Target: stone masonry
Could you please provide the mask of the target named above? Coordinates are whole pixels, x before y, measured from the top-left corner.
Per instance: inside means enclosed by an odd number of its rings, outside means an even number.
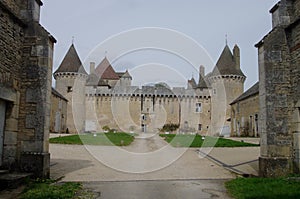
[[[299,115],[300,99],[300,19],[300,0],[282,0],[269,11],[272,15],[273,27],[272,31],[265,36],[257,45],[259,57],[259,76],[260,117],[261,151],[259,162],[261,176],[271,177],[278,176],[283,176],[292,173],[299,173],[300,159],[300,119]]]
[[[50,104],[53,49],[53,44],[57,41],[39,24],[40,8],[43,3],[39,0],[0,0],[0,95],[0,99],[3,103],[5,114],[0,117],[0,120],[4,121],[4,127],[0,129],[2,142],[0,143],[1,151],[1,156],[0,167],[12,171],[32,172],[36,177],[49,177],[49,164],[50,156],[48,148]]]

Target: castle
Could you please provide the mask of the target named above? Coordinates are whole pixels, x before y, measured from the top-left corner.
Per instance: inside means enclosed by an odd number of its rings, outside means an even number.
[[[54,77],[56,81],[56,90],[60,93],[68,100],[67,117],[67,122],[66,126],[69,133],[96,132],[100,132],[105,125],[110,128],[127,132],[155,132],[165,124],[179,124],[180,127],[176,133],[192,133],[216,135],[217,134],[230,132],[230,113],[231,115],[230,103],[243,93],[244,89],[244,82],[246,78],[240,68],[240,51],[239,46],[235,45],[232,52],[227,44],[225,46],[212,72],[205,74],[205,70],[204,66],[200,66],[199,73],[199,80],[197,83],[194,78],[188,80],[187,87],[177,87],[171,88],[162,83],[157,84],[150,86],[132,86],[132,77],[128,71],[122,72],[116,72],[106,57],[97,65],[93,62],[90,63],[90,74],[87,73],[76,51],[74,44],[72,44],[59,67],[54,73]]]

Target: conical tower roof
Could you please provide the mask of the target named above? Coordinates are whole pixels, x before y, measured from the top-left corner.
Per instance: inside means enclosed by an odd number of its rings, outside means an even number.
[[[64,58],[58,69],[54,72],[54,74],[59,73],[67,72],[71,72],[78,73],[87,74],[87,73],[84,68],[76,50],[74,44],[72,44],[69,49]]]
[[[226,45],[221,54],[214,69],[213,68],[212,76],[223,75],[236,75],[245,76],[242,71],[238,67],[237,69],[236,64],[234,58],[234,57],[228,45]]]
[[[105,57],[102,61],[97,67],[95,70],[95,72],[101,79],[110,80],[118,80],[120,79],[118,75],[114,70],[107,58]]]

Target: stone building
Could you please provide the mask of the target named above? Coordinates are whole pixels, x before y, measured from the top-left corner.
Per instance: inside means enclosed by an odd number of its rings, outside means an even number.
[[[116,72],[106,57],[96,67],[96,63],[90,62],[90,74],[87,74],[73,44],[72,44],[61,64],[54,73],[54,77],[56,80],[56,90],[59,92],[69,101],[67,119],[67,127],[71,133],[84,132],[97,132],[102,131],[102,127],[107,126],[113,129],[125,131],[146,132],[155,132],[165,124],[181,124],[178,132],[185,133],[214,134],[219,134],[224,127],[230,128],[230,122],[226,121],[230,118],[230,103],[243,93],[244,83],[246,77],[240,69],[240,51],[237,45],[234,48],[232,53],[227,44],[222,52],[220,57],[213,71],[205,76],[205,68],[200,66],[198,83],[194,78],[188,81],[187,88],[183,87],[178,87],[170,88],[164,84],[159,84],[139,87],[131,85],[132,78],[128,71],[122,72]]]
[[[230,104],[231,106],[231,136],[255,137],[256,137],[260,136],[259,135],[258,129],[259,111],[259,84],[258,82],[255,84]]]
[[[36,177],[45,177],[49,176],[50,158],[48,142],[49,136],[49,127],[50,105],[53,45],[56,41],[39,23],[41,0],[0,0],[0,95],[0,168],[12,171],[21,171],[33,173]]]
[[[57,91],[53,88],[52,87],[51,100],[51,104],[50,123],[50,132],[53,133],[67,133],[68,131],[66,126],[67,114],[67,110],[68,100],[64,97]]]
[[[272,15],[272,30],[257,44],[259,59],[259,89],[260,111],[260,118],[259,131],[261,135],[261,149],[259,161],[260,171],[260,176],[280,176],[298,172],[299,174],[300,158],[300,118],[299,114],[300,106],[300,16],[300,0],[282,0],[269,11]]]

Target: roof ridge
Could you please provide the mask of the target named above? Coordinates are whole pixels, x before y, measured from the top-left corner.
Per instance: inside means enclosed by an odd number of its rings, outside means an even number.
[[[105,57],[96,68],[95,71],[96,74],[102,79],[115,80],[119,80],[120,78],[118,74],[115,71],[111,65],[107,57]]]

